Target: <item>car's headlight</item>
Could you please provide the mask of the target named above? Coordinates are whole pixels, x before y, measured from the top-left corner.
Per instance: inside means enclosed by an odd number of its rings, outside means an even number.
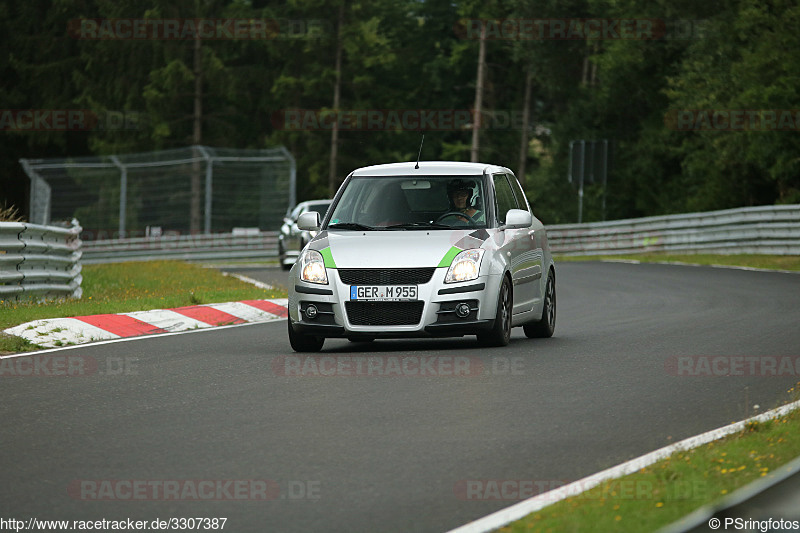
[[[471,249],[460,252],[454,259],[445,277],[445,283],[459,282],[472,280],[477,278],[479,274],[481,261],[485,250],[481,249]]]
[[[308,249],[302,255],[300,262],[301,273],[300,274],[301,280],[312,283],[326,284],[328,283],[326,271],[323,258],[319,251]]]

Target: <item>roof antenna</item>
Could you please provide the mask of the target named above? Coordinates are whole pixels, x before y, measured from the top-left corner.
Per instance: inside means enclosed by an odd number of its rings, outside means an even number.
[[[424,141],[424,134],[422,134],[422,138],[419,150],[417,161],[414,168],[417,169],[419,169],[419,160],[421,153],[422,148]]]

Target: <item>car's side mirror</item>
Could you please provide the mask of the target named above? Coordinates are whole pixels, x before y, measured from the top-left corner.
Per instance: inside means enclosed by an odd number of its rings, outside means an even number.
[[[300,230],[315,231],[319,230],[320,226],[319,214],[315,211],[310,211],[300,215],[297,220],[297,225]]]
[[[529,211],[517,209],[509,209],[506,215],[505,222],[505,229],[517,229],[531,226],[532,222],[532,217]]]

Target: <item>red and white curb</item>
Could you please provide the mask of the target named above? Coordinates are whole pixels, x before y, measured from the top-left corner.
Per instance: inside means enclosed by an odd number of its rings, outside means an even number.
[[[174,332],[228,325],[265,322],[277,319],[286,318],[288,299],[272,299],[270,300],[251,300],[134,312],[36,320],[4,330],[7,334],[22,337],[35,344],[44,347],[54,347],[144,335]]]

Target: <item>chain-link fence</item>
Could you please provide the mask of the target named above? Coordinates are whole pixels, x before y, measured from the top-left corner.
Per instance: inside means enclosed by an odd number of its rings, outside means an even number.
[[[234,149],[193,146],[187,148],[132,154],[61,159],[19,160],[31,180],[30,222],[49,225],[50,221],[79,219],[84,229],[82,240],[89,240],[150,236],[229,232],[235,227],[256,227],[266,231],[278,230],[287,209],[296,203],[296,169],[294,157],[283,147],[264,149]]]

